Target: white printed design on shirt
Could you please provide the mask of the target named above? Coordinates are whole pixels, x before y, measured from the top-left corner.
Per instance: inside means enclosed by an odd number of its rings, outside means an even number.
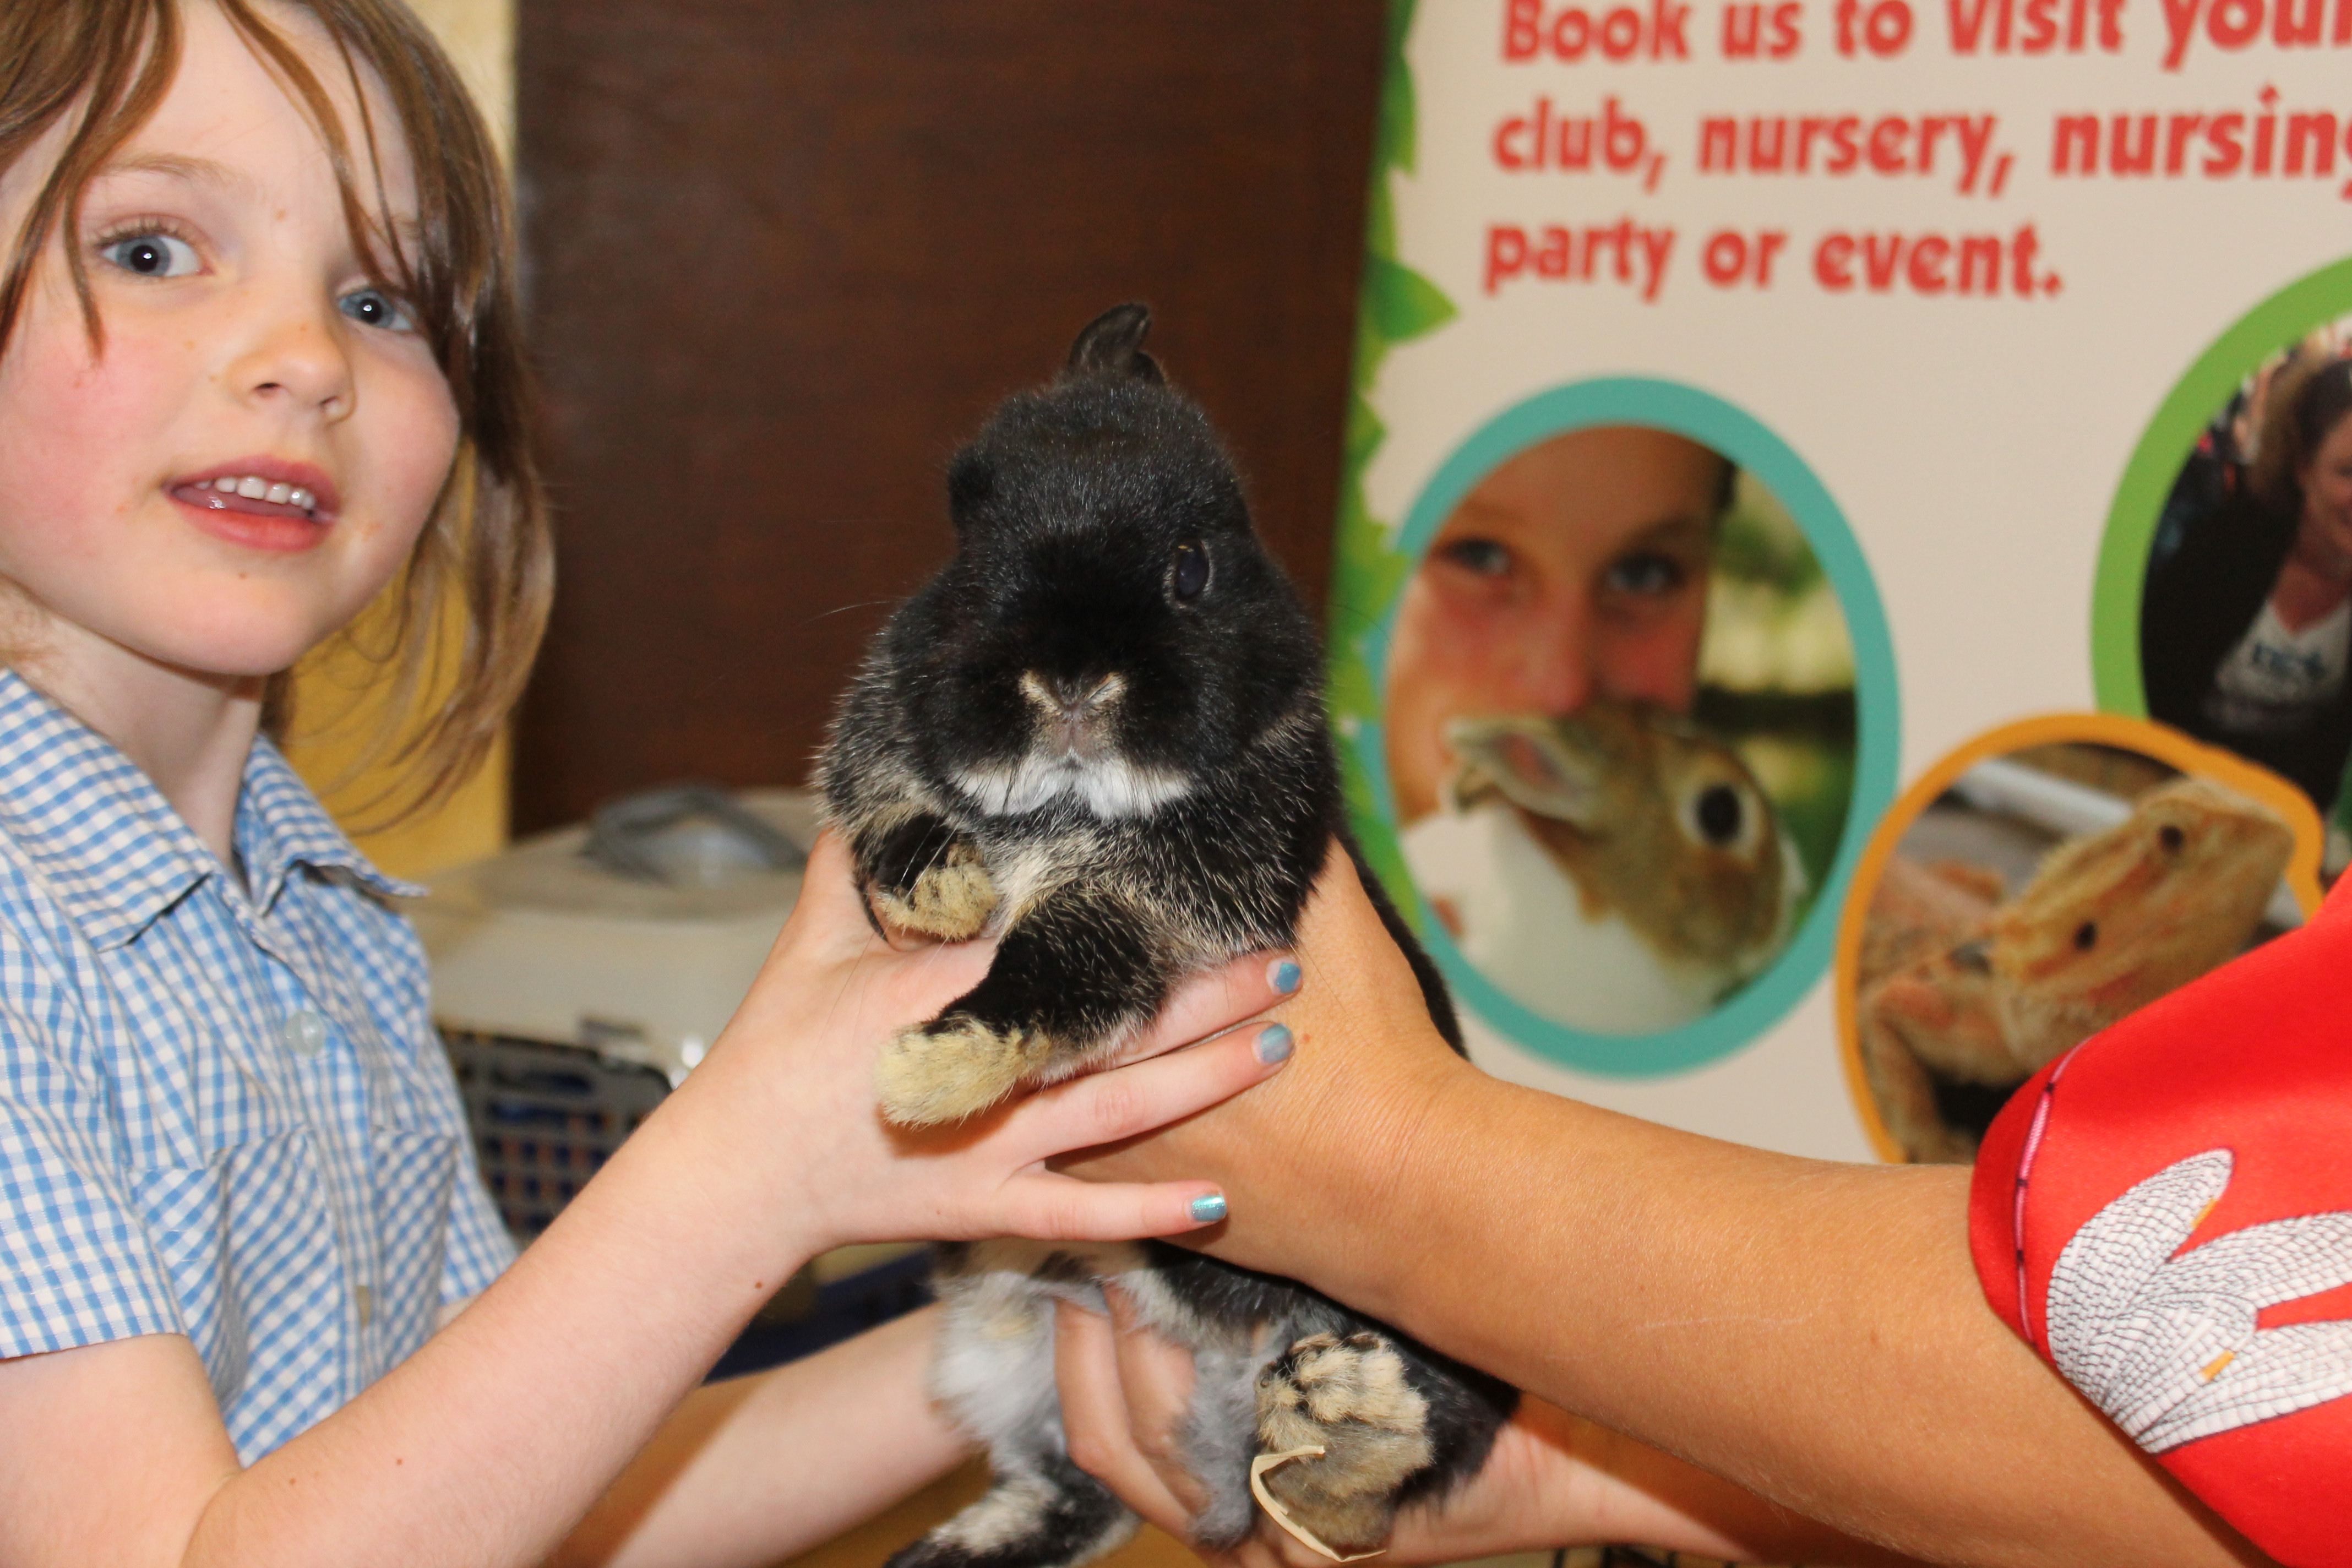
[[[2312,710],[2332,700],[2342,689],[2352,652],[2352,599],[2338,604],[2331,612],[2296,632],[2287,629],[2267,599],[2245,634],[2217,668],[2208,703],[2209,717],[2229,729],[2246,733],[2270,733],[2296,728],[2306,721]]]
[[[2282,1416],[2352,1394],[2352,1321],[2338,1320],[2258,1329],[2259,1310],[2352,1282],[2352,1212],[2320,1213],[2248,1226],[2174,1256],[2226,1191],[2234,1166],[2231,1152],[2220,1148],[2180,1161],[2132,1187],[2081,1228],[2061,1252],[2045,1299],[2051,1357],[2063,1375],[2147,1451],[2156,1455],[2195,1440]]]

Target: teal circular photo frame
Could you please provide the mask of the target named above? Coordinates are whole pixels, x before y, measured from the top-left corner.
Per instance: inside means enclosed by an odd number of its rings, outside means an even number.
[[[1420,935],[1461,1003],[1527,1050],[1565,1067],[1601,1076],[1638,1079],[1672,1076],[1723,1058],[1752,1042],[1792,1008],[1830,965],[1841,909],[1871,831],[1894,798],[1899,755],[1899,699],[1891,637],[1871,572],[1842,510],[1807,465],[1769,428],[1736,406],[1688,385],[1650,378],[1612,377],[1576,383],[1538,394],[1493,418],[1447,458],[1420,494],[1405,519],[1395,548],[1416,567],[1445,519],[1490,470],[1525,448],[1556,436],[1595,426],[1636,426],[1665,430],[1712,447],[1769,489],[1792,517],[1832,587],[1844,618],[1855,668],[1855,754],[1852,790],[1831,868],[1794,935],[1770,966],[1710,1013],[1685,1024],[1638,1036],[1578,1030],[1533,1011],[1485,975],[1464,954],[1414,887],[1411,898]],[[1379,863],[1399,867],[1394,791],[1388,771],[1384,722],[1370,720],[1353,727],[1350,742],[1380,816],[1360,826],[1387,842],[1369,846]],[[1405,582],[1400,579],[1365,646],[1381,714],[1386,713],[1391,647]]]

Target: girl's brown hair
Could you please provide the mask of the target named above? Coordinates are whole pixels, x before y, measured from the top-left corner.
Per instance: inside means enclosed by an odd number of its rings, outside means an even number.
[[[368,267],[407,301],[450,386],[460,418],[460,448],[434,514],[388,598],[391,635],[378,660],[394,666],[392,714],[407,717],[424,692],[447,690],[430,713],[382,738],[370,759],[398,767],[411,785],[373,804],[404,815],[446,795],[478,767],[522,689],[547,618],[553,568],[546,505],[530,447],[531,398],[515,290],[513,222],[503,173],[478,110],[437,42],[399,0],[264,0],[268,8],[307,12],[329,36],[359,109],[356,127],[345,126],[318,78],[253,0],[5,0],[0,6],[0,174],[63,118],[70,126],[56,164],[36,195],[0,275],[0,350],[10,341],[44,250],[57,236],[94,344],[104,341],[77,234],[83,190],[167,95],[180,63],[183,4],[214,4],[289,88],[317,128],[341,190],[346,223]],[[369,215],[386,210],[380,159],[387,129],[404,141],[415,172],[419,212],[414,240],[399,245]],[[290,677],[280,673],[268,685],[264,722],[280,736],[290,720]],[[462,602],[464,632],[450,671],[442,627],[452,597]],[[398,124],[374,124],[362,73],[373,71]]]

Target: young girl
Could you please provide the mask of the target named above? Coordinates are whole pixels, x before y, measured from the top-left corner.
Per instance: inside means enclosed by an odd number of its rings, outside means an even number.
[[[458,690],[429,734],[430,767],[470,763],[521,681],[547,595],[543,516],[528,462],[504,203],[486,139],[445,59],[395,0],[10,0],[0,19],[0,1563],[516,1563],[542,1560],[604,1495],[572,1560],[753,1563],[789,1553],[950,1463],[959,1447],[923,1402],[921,1319],[773,1376],[688,1395],[758,1304],[812,1253],[856,1238],[1167,1234],[1223,1214],[1209,1183],[1093,1188],[1045,1172],[1045,1158],[1183,1116],[1271,1072],[1288,1037],[1274,1026],[1064,1086],[939,1140],[891,1136],[871,1110],[872,1050],[894,1026],[934,1012],[982,972],[984,949],[893,952],[869,936],[837,848],[819,847],[801,907],[715,1052],[521,1259],[514,1259],[475,1174],[451,1079],[430,1030],[422,955],[377,875],[324,816],[263,734],[287,668],[397,582],[414,641],[436,624],[435,595],[460,592],[469,621]],[[1137,1057],[1236,1021],[1271,1002],[1291,965],[1248,964],[1189,989]]]

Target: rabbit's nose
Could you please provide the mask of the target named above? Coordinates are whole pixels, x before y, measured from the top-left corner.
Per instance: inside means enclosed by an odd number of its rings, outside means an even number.
[[[1116,673],[1080,676],[1045,675],[1034,671],[1024,674],[1021,685],[1032,699],[1055,710],[1059,716],[1075,717],[1108,703],[1124,690],[1125,681]]]

